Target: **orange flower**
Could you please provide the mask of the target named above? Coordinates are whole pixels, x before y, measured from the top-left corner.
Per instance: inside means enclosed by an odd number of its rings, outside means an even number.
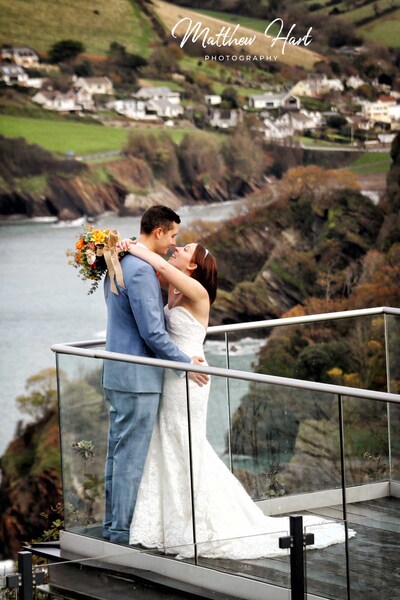
[[[84,247],[85,243],[83,239],[84,238],[81,238],[76,242],[75,247],[77,250],[81,250]]]

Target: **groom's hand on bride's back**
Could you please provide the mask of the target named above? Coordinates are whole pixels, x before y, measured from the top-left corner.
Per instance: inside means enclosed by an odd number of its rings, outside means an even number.
[[[195,372],[188,372],[188,375],[191,380],[201,387],[207,384],[209,380],[209,376],[206,374],[199,373]],[[204,358],[197,356],[193,356],[191,362],[193,364],[199,365],[204,362]]]

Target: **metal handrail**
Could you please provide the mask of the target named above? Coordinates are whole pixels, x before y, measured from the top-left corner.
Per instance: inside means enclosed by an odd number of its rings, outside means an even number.
[[[253,373],[225,368],[206,366],[201,366],[178,362],[153,358],[136,356],[97,349],[88,349],[83,347],[87,342],[56,344],[51,346],[51,350],[56,353],[79,356],[104,360],[111,360],[136,364],[166,368],[182,371],[204,373],[220,377],[238,379],[253,382],[276,385],[345,396],[361,398],[383,402],[389,402],[400,405],[400,395],[386,392],[381,392],[331,384],[322,383],[264,374]],[[94,340],[89,340],[86,344],[94,345]]]
[[[388,315],[400,316],[400,309],[389,307],[373,307],[375,308],[360,309],[345,311],[339,311],[314,315],[306,315],[294,317],[280,318],[249,322],[245,323],[223,325],[217,326],[209,326],[207,330],[207,335],[235,332],[250,330],[294,325],[335,320],[365,316],[381,315],[390,314]],[[105,345],[105,338],[99,338],[94,340],[72,342],[66,344],[76,346],[74,347],[97,345]]]
[[[384,314],[388,314],[400,316],[400,309],[389,307],[373,307],[375,308],[360,309],[345,311],[340,311],[311,315],[283,318],[279,318],[253,322],[218,326],[212,326],[207,329],[207,334],[225,333],[262,328],[267,328],[291,325],[297,325],[307,323],[336,320],[346,318],[351,318],[363,316],[368,316]]]

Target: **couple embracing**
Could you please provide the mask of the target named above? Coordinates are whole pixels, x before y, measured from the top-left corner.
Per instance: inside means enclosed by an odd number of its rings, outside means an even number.
[[[103,536],[112,542],[139,545],[187,558],[194,556],[193,521],[194,516],[198,554],[207,557],[239,559],[273,556],[284,553],[279,547],[279,538],[288,528],[288,519],[268,517],[258,507],[208,443],[206,435],[207,404],[210,384],[207,374],[189,372],[189,393],[194,499],[191,495],[187,409],[187,390],[185,373],[171,369],[164,371],[160,368],[108,360],[104,364],[103,384],[110,415],[105,481],[106,503]],[[191,243],[183,247],[176,246],[180,217],[168,207],[158,205],[149,209],[142,215],[140,236],[136,244],[127,239],[119,243],[120,249],[129,252],[121,261],[125,288],[118,286],[118,295],[111,292],[108,278],[105,285],[108,318],[106,349],[113,352],[204,365],[203,344],[208,324],[210,306],[216,297],[217,275],[215,258],[201,244]],[[345,540],[342,524],[333,523],[327,528],[325,520],[318,517],[305,517],[305,525],[322,527],[314,547],[323,547]],[[160,284],[168,290],[168,304],[163,308]],[[163,257],[170,248],[176,248],[168,262]]]

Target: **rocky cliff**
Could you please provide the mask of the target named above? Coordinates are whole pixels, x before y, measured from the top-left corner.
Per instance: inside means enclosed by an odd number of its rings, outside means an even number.
[[[37,422],[19,429],[15,438],[8,447],[0,462],[1,473],[0,494],[0,558],[15,558],[23,543],[28,543],[41,536],[54,519],[58,518],[57,506],[61,501],[61,470],[60,465],[58,419],[57,413],[54,409],[49,411]]]
[[[112,161],[90,166],[73,160],[59,160],[41,148],[26,144],[23,140],[19,140],[12,146],[7,139],[0,136],[0,154],[4,159],[0,169],[0,219],[31,218],[49,216],[55,216],[61,220],[75,219],[84,215],[93,217],[107,211],[111,211],[126,215],[137,215],[154,203],[161,202],[177,209],[182,201],[176,195],[154,179],[147,165],[143,160],[128,156]]]

